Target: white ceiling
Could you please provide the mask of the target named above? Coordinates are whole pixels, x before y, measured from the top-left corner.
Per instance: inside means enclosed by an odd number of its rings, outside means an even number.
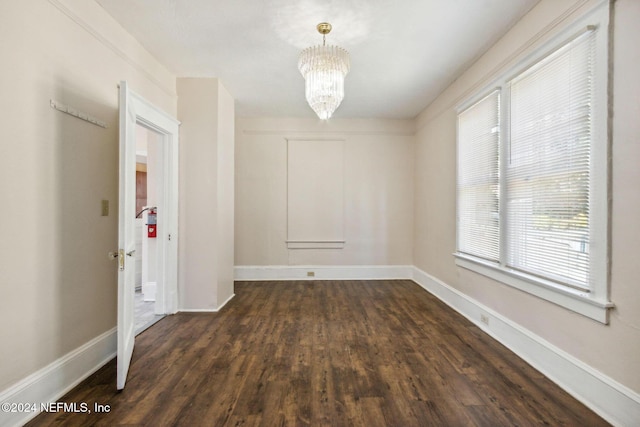
[[[322,43],[322,38],[315,29],[317,23],[325,21],[333,24],[333,30],[327,37],[327,44],[337,44],[351,53],[351,70],[345,81],[345,98],[333,118],[413,118],[540,0],[208,0],[95,0],[161,62],[180,77],[218,77],[236,100],[236,114],[240,116],[269,116],[316,117],[304,99],[304,81],[297,69],[298,54],[303,48]]]

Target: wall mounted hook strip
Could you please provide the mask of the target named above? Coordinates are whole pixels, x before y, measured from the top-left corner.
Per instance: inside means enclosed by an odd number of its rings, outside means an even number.
[[[55,109],[59,111],[88,122],[103,128],[107,128],[107,124],[105,122],[85,113],[61,103],[52,99],[50,101],[50,106]]]

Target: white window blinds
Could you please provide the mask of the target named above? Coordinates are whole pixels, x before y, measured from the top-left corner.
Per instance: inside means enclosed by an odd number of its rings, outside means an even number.
[[[592,122],[595,40],[595,31],[587,31],[515,78],[510,83],[510,138],[506,163],[506,228],[507,235],[506,262],[509,267],[560,282],[585,291],[590,289],[590,155],[593,135]]]
[[[500,227],[499,220],[499,139],[500,91],[496,90],[458,115],[458,166],[457,193],[458,251],[497,262],[500,253],[499,246]]]
[[[487,90],[474,94],[458,108],[457,175],[457,246],[455,256],[456,265],[548,301],[606,324],[613,304],[609,299],[610,155],[611,149],[609,81],[609,5],[605,2],[526,54],[521,59],[497,73],[484,87],[496,88],[487,95]]]

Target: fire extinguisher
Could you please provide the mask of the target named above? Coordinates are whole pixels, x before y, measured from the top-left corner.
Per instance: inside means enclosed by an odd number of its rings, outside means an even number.
[[[147,237],[150,238],[156,238],[157,236],[157,208],[150,208],[148,213],[147,222]]]

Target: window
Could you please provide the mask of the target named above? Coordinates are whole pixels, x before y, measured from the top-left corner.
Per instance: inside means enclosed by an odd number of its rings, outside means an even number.
[[[497,90],[458,115],[458,171],[457,190],[458,212],[458,250],[463,253],[494,261],[499,261],[499,238],[500,234],[499,219],[499,143],[500,91]]]
[[[608,323],[608,314],[607,255],[607,179],[607,78],[606,19],[602,18],[599,25],[584,25],[539,52],[532,61],[514,69],[496,83],[496,87],[458,112],[457,222],[457,264],[501,281],[603,322]]]

